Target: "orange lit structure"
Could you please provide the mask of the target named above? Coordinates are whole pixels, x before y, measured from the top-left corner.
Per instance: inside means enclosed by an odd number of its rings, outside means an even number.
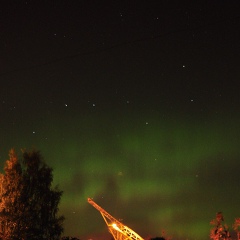
[[[131,229],[124,225],[122,223],[117,220],[102,208],[93,201],[92,199],[88,198],[88,202],[95,208],[100,212],[107,226],[109,231],[113,236],[115,240],[143,240],[143,238],[141,237]]]

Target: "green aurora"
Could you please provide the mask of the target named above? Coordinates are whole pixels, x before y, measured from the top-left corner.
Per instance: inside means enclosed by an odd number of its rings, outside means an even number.
[[[223,211],[227,222],[231,224],[238,215],[236,209],[239,199],[238,189],[239,179],[238,173],[240,150],[238,146],[240,134],[238,123],[238,116],[230,119],[224,118],[206,118],[201,120],[197,116],[188,121],[180,117],[170,117],[164,119],[157,115],[151,116],[147,113],[142,116],[129,116],[124,119],[110,118],[110,114],[99,116],[95,119],[96,112],[92,112],[89,116],[76,118],[70,125],[65,124],[70,120],[62,117],[60,122],[57,118],[38,123],[36,129],[42,129],[33,134],[28,143],[22,135],[14,137],[20,144],[16,147],[20,150],[20,145],[36,147],[40,149],[45,159],[54,169],[54,181],[64,192],[60,209],[67,219],[65,223],[67,230],[66,234],[86,236],[92,232],[103,232],[107,230],[102,218],[96,217],[100,214],[87,203],[87,198],[91,197],[100,205],[116,218],[121,218],[125,224],[144,237],[150,236],[159,236],[163,230],[176,238],[202,239],[208,237],[210,227],[209,223],[217,211]],[[48,128],[52,130],[46,136],[40,132],[46,133]]]
[[[66,217],[64,235],[78,236],[82,240],[88,240],[92,234],[108,234],[107,228],[100,214],[87,201],[88,196],[111,214],[143,237],[157,237],[164,231],[175,240],[198,240],[209,239],[210,222],[218,211],[222,211],[227,225],[231,228],[235,218],[240,216],[239,206],[240,160],[240,137],[239,58],[240,54],[239,41],[239,3],[235,1],[178,3],[174,5],[168,1],[117,2],[87,1],[4,1],[0,10],[1,33],[0,43],[2,47],[0,73],[0,161],[2,169],[12,146],[18,153],[23,148],[40,150],[47,164],[54,169],[54,184],[64,191],[59,211]],[[112,239],[109,234],[105,239]]]

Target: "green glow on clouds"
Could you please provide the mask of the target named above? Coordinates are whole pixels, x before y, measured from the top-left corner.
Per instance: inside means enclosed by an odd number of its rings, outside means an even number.
[[[237,117],[230,119],[224,118],[216,121],[212,118],[185,120],[176,118],[174,119],[164,120],[156,116],[127,117],[120,120],[103,117],[96,119],[89,116],[84,118],[78,117],[72,121],[70,125],[66,125],[67,119],[63,119],[58,123],[53,119],[46,122],[44,126],[39,123],[43,129],[49,129],[47,140],[43,141],[44,134],[39,133],[39,138],[34,139],[31,144],[41,150],[45,159],[54,169],[54,181],[64,192],[61,204],[64,213],[67,217],[66,224],[71,235],[79,235],[78,231],[81,229],[83,236],[93,230],[88,228],[84,221],[92,216],[98,215],[87,202],[87,197],[92,197],[109,212],[118,216],[123,215],[126,226],[131,221],[136,224],[136,232],[143,230],[140,226],[145,222],[149,224],[149,230],[153,236],[159,234],[161,228],[171,235],[183,237],[187,235],[191,239],[202,239],[208,235],[210,227],[209,222],[220,209],[233,219],[233,206],[239,199],[237,195],[238,189],[238,177],[231,176],[227,169],[235,163],[237,167],[232,167],[230,173],[239,166],[233,161],[240,158],[239,142],[240,136]],[[226,191],[231,192],[225,188],[219,187],[225,184],[223,179],[219,179],[224,182],[219,185],[215,178],[216,174],[220,176],[226,176],[228,187],[231,183],[234,190],[233,195],[230,200]],[[97,221],[92,223],[96,231],[101,231],[103,224]],[[215,162],[220,160],[221,164],[215,173]],[[72,226],[71,219],[75,219],[78,224]],[[231,201],[231,206],[226,206],[225,201]],[[138,213],[138,218],[134,218],[134,212]],[[139,216],[145,221],[138,221]],[[201,211],[206,211],[205,215]]]

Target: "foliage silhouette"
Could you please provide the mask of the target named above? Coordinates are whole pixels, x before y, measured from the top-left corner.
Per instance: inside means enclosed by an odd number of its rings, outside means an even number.
[[[227,240],[231,239],[230,233],[228,229],[228,226],[223,224],[224,220],[224,218],[222,212],[217,212],[216,214],[216,218],[212,220],[211,220],[210,224],[214,226],[213,227],[210,231],[210,238],[214,240]]]
[[[0,175],[1,192],[0,193],[0,239],[13,239],[17,240],[24,239],[35,239],[42,240],[47,239],[52,240],[59,239],[63,231],[64,216],[58,216],[58,206],[63,192],[56,187],[52,189],[53,173],[53,169],[49,167],[45,164],[39,151],[34,150],[29,152],[25,151],[22,152],[22,158],[20,161],[12,148],[9,153],[9,160],[6,161],[4,169],[5,173]]]

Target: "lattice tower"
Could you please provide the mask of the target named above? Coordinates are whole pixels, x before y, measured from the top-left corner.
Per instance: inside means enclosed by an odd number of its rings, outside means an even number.
[[[88,202],[95,208],[100,212],[107,226],[109,231],[113,236],[115,240],[143,240],[143,238],[141,237],[131,229],[123,224],[117,220],[102,208],[92,200],[93,199],[88,198]]]

